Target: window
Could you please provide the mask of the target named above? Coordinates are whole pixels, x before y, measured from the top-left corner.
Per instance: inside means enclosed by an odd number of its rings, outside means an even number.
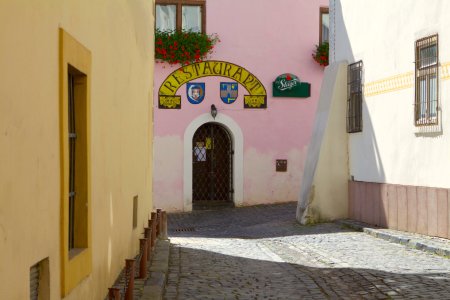
[[[205,32],[205,0],[192,0],[188,1],[180,0],[156,0],[156,29],[163,31],[172,31],[176,30],[181,31]]]
[[[438,34],[417,40],[415,46],[415,125],[417,126],[438,124],[438,59]]]
[[[89,50],[60,28],[60,123],[61,167],[61,258],[62,296],[66,295],[81,282],[81,280],[90,274],[92,269],[92,256],[90,223],[91,215],[90,183],[89,118],[91,55]]]
[[[325,42],[329,43],[329,8],[327,7],[321,7],[320,10],[320,20],[319,39],[319,44],[321,44]]]
[[[347,133],[362,132],[362,69],[363,65],[362,61],[361,61],[348,65],[348,80],[347,93],[348,97],[347,104]]]
[[[67,77],[68,81],[68,137],[69,153],[68,157],[69,165],[69,191],[68,195],[69,205],[68,247],[71,257],[80,251],[78,249],[87,248],[87,213],[86,209],[87,195],[87,155],[86,100],[86,75],[69,64]]]

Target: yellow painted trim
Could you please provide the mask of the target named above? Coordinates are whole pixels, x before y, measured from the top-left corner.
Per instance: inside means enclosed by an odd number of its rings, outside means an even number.
[[[368,97],[380,94],[394,91],[402,89],[411,88],[413,85],[413,81],[414,73],[412,72],[402,74],[398,75],[387,78],[369,83],[364,85],[364,96]]]
[[[414,72],[413,71],[404,73],[368,83],[364,85],[364,96],[369,97],[377,95],[391,92],[404,89],[413,88],[414,86]],[[450,79],[450,62],[441,64],[439,72],[441,80],[446,80]]]
[[[441,68],[440,72],[441,76],[441,79],[446,80],[450,79],[450,62],[448,62],[444,64],[441,64]]]
[[[91,68],[91,52],[66,32],[60,28],[59,33],[59,64],[60,72],[59,76],[60,84],[60,150],[61,156],[60,161],[61,171],[60,169],[61,178],[60,182],[61,188],[61,220],[60,225],[61,243],[60,247],[61,255],[61,293],[62,297],[66,296],[74,288],[86,277],[92,272],[92,259],[91,200],[91,191],[90,132],[90,90]],[[86,156],[87,192],[86,200],[87,210],[87,246],[73,258],[69,259],[68,242],[68,202],[69,186],[68,182],[69,176],[69,164],[68,157],[69,155],[68,144],[68,67],[69,64],[86,75]]]

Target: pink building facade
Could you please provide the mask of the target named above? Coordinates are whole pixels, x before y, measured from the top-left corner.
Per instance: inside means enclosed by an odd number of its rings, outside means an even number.
[[[321,9],[328,6],[328,0],[249,0],[209,1],[205,2],[206,34],[216,33],[221,38],[210,57],[201,64],[187,66],[180,72],[180,66],[171,66],[165,63],[156,63],[154,83],[154,176],[153,180],[154,205],[169,211],[191,211],[199,203],[225,202],[239,206],[295,201],[298,197],[308,145],[310,139],[324,68],[312,59],[312,53],[319,41]],[[298,76],[297,84],[310,83],[310,96],[296,97],[273,97],[273,83],[281,74],[292,74]],[[175,94],[181,96],[181,107],[176,109],[163,108],[160,103],[164,87],[170,79],[179,81],[180,85],[169,90]],[[203,99],[200,103],[192,104],[188,99],[188,90],[201,86]],[[216,108],[217,114],[214,118],[211,113],[212,104]],[[234,95],[237,85],[237,97],[229,97]],[[220,99],[224,94],[228,101]]]

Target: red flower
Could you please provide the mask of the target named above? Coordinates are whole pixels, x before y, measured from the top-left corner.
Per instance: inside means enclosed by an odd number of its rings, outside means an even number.
[[[209,36],[201,33],[185,32],[163,32],[156,30],[155,35],[155,58],[171,64],[180,64],[183,66],[195,62],[199,62],[210,53],[218,39],[215,35]]]
[[[328,57],[329,53],[329,44],[325,42],[319,45],[316,45],[316,49],[312,55],[314,60],[323,66],[327,66],[329,61]]]

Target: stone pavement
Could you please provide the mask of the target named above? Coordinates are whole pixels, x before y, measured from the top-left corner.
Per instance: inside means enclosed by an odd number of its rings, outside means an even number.
[[[450,259],[428,253],[397,244],[360,232],[353,231],[349,227],[334,223],[328,223],[311,226],[302,226],[295,222],[295,203],[288,204],[250,207],[212,211],[202,211],[169,215],[169,234],[171,241],[169,271],[164,295],[164,299],[450,299]]]
[[[438,237],[426,236],[420,234],[405,232],[389,229],[384,229],[361,222],[348,219],[345,220],[338,220],[336,223],[349,227],[358,231],[362,231],[375,237],[387,240],[388,241],[404,245],[407,247],[450,258],[450,240]]]
[[[165,283],[167,279],[168,268],[169,262],[169,250],[170,240],[163,240],[159,239],[161,240],[157,240],[154,252],[151,259],[151,263],[148,267],[148,273],[149,275],[143,286],[141,295],[137,294],[136,293],[137,299],[146,300],[161,299],[164,289]]]

